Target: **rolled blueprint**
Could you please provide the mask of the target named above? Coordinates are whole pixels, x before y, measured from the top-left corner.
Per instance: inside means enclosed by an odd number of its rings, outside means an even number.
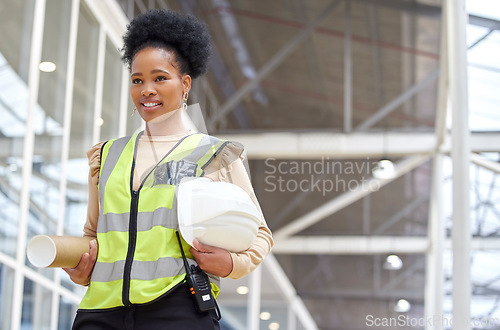
[[[32,264],[37,267],[52,267],[73,268],[77,266],[83,253],[89,252],[89,244],[93,237],[51,236],[53,235],[37,235],[30,240],[27,247],[27,257]]]

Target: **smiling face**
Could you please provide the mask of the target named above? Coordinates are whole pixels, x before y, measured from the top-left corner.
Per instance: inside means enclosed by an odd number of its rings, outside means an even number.
[[[191,85],[191,78],[188,74],[183,74],[178,70],[179,66],[175,61],[175,56],[172,52],[162,48],[157,48],[147,47],[138,52],[131,63],[131,84],[130,91],[133,102],[142,118],[147,122],[151,120],[180,108],[182,104],[182,100],[184,92],[189,92]]]

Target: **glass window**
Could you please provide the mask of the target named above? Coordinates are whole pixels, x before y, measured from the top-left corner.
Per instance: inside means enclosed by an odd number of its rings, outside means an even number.
[[[98,41],[99,27],[92,14],[82,5],[80,9],[77,42],[72,113],[70,143],[67,202],[65,221],[65,231],[67,235],[81,236],[86,214],[88,196],[87,192],[88,162],[86,154],[92,145],[92,130],[94,123],[94,110]]]
[[[21,328],[26,329],[47,329],[50,327],[52,291],[45,288],[28,279],[25,279],[24,288]]]
[[[11,320],[10,316],[12,312],[13,287],[14,277],[14,273],[13,269],[1,263],[0,264],[0,329],[9,329],[11,328],[10,324]]]
[[[2,206],[0,213],[0,251],[14,257],[18,230],[17,225],[19,214],[19,207],[18,203],[20,198],[22,164],[23,142],[26,131],[25,123],[26,119],[28,99],[29,95],[27,81],[34,9],[33,1],[13,1],[0,5],[0,30],[9,32],[3,33],[0,39],[0,115],[1,119],[0,124],[0,202]]]
[[[63,297],[60,298],[59,309],[59,322],[58,329],[71,329],[78,305],[73,303],[67,299]]]
[[[118,137],[119,120],[120,112],[120,105],[121,85],[122,69],[123,65],[121,60],[121,56],[116,47],[114,47],[111,41],[107,38],[106,47],[103,90],[101,122],[102,123],[100,140],[103,141]]]
[[[40,74],[39,97],[35,123],[35,142],[33,164],[33,172],[30,185],[31,189],[30,196],[30,216],[28,224],[28,239],[38,234],[56,234],[60,194],[59,188],[62,139],[64,116],[64,107],[68,54],[71,2],[63,0],[51,0],[46,3],[41,61],[40,68]]]

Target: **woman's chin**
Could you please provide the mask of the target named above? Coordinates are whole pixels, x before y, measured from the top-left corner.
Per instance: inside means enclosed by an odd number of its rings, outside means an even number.
[[[152,113],[146,114],[145,119],[146,122],[152,124],[157,124],[161,123],[170,118],[179,111],[181,110],[179,109],[174,109],[176,110],[171,110],[165,113],[161,113],[155,114],[157,113]]]

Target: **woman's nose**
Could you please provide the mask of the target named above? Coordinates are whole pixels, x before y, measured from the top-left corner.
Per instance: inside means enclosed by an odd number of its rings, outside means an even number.
[[[145,96],[156,95],[156,93],[155,89],[148,85],[145,85],[143,90],[142,91],[142,95]]]

